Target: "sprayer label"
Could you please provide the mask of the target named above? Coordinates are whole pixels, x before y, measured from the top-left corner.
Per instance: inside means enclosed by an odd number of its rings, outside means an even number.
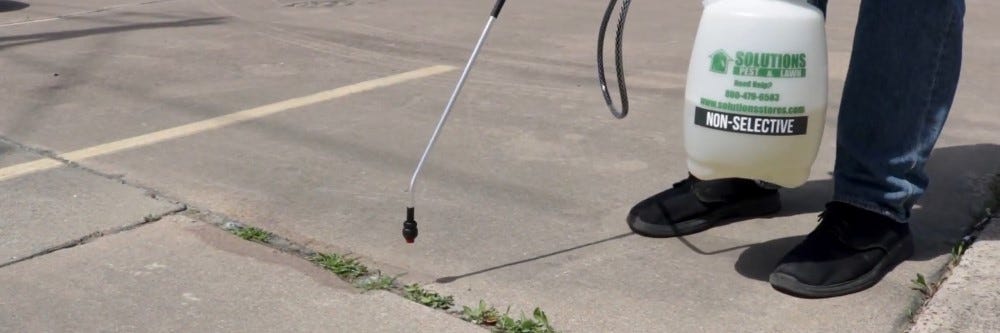
[[[776,53],[741,51],[736,52],[735,58],[730,56],[725,50],[718,50],[710,56],[710,71],[722,74],[730,74],[730,63],[732,63],[731,73],[736,76],[771,78],[799,78],[806,77],[806,53]]]
[[[699,107],[695,107],[695,124],[704,127],[725,131],[758,135],[781,136],[802,135],[806,134],[808,120],[808,116],[796,117],[764,117],[732,114],[719,112],[706,109]]]
[[[806,53],[785,54],[781,53],[763,53],[757,52],[737,51],[734,66],[734,74],[738,76],[747,76],[781,78],[798,78],[806,76]]]

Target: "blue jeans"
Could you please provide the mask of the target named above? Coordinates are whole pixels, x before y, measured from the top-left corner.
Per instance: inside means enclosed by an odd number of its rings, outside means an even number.
[[[914,204],[923,194],[929,183],[925,166],[949,113],[958,84],[961,65],[965,0],[862,0],[849,68],[843,92],[838,122],[836,160],[834,174],[834,200],[886,215],[900,222],[907,222]],[[810,0],[825,11],[826,0]]]

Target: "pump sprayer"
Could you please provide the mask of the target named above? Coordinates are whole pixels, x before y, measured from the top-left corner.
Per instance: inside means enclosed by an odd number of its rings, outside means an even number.
[[[690,59],[684,103],[684,138],[689,173],[701,179],[736,178],[754,179],[794,188],[804,183],[816,158],[826,119],[827,93],[827,53],[823,13],[805,0],[703,0],[704,8]],[[506,0],[497,0],[487,23],[411,178],[409,187],[410,199],[402,233],[407,243],[413,243],[418,234],[415,218],[415,184],[490,31]],[[597,53],[598,79],[606,104],[615,118],[622,119],[628,115],[629,104],[622,57],[624,26],[632,0],[623,0],[615,39],[615,63],[622,109],[615,108],[606,82],[604,60],[604,44],[609,23],[619,0],[610,0],[599,29]]]
[[[704,8],[690,59],[686,87],[684,111],[684,138],[689,173],[701,179],[740,178],[760,180],[786,187],[795,187],[805,183],[817,155],[825,124],[827,100],[827,56],[824,13],[806,0],[703,0]],[[623,0],[615,46],[616,66],[622,109],[618,112],[612,102],[604,75],[603,50],[605,31],[618,0],[611,0],[603,19],[598,42],[598,75],[605,100],[613,115],[620,120],[627,115],[629,106],[622,62],[622,37],[630,0]]]

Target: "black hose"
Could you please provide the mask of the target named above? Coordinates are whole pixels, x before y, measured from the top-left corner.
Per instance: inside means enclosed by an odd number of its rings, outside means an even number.
[[[601,88],[606,102],[611,112],[617,119],[623,119],[628,115],[629,105],[622,58],[622,43],[624,28],[631,0],[623,0],[616,34],[615,53],[615,59],[618,84],[621,100],[621,110],[616,109],[609,92],[605,75],[604,56],[604,43],[606,36],[607,27],[617,4],[618,0],[611,0],[603,18],[598,36],[597,57],[598,75]]]

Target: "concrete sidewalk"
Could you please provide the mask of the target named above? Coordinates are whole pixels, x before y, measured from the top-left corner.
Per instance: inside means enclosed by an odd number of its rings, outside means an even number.
[[[0,322],[0,331],[7,332],[371,332],[480,332],[477,326],[382,291],[360,294],[350,285],[306,261],[239,239],[213,226],[181,217],[169,217],[140,229],[103,238],[75,249],[58,252],[0,270],[0,312],[5,317]]]
[[[420,0],[322,1],[256,0],[76,1],[37,0],[24,8],[0,13],[0,95],[4,96],[0,123],[0,243],[0,314],[0,331],[115,331],[459,331],[480,329],[440,311],[430,311],[391,293],[360,293],[303,260],[230,236],[181,210],[189,207],[267,230],[315,251],[356,254],[369,266],[401,275],[400,283],[418,283],[456,298],[459,307],[484,301],[517,314],[541,307],[561,332],[620,332],[817,331],[894,332],[909,327],[908,311],[920,294],[910,288],[916,274],[931,276],[948,263],[952,246],[965,234],[988,195],[982,187],[1000,166],[1000,125],[996,115],[1000,69],[999,3],[969,0],[965,66],[955,106],[928,167],[933,183],[913,214],[918,253],[870,291],[833,299],[803,300],[775,292],[765,279],[777,260],[816,225],[816,217],[831,194],[837,107],[850,53],[857,2],[832,2],[829,21],[831,104],[823,144],[809,183],[782,192],[784,210],[773,216],[725,225],[687,238],[651,239],[631,234],[623,221],[630,206],[685,176],[681,113],[687,64],[701,7],[697,0],[635,3],[625,50],[634,112],[622,122],[608,115],[595,82],[593,45],[604,1],[509,1],[418,186],[420,237],[415,245],[404,245],[399,234],[408,195],[402,192],[458,76],[458,70],[429,73],[427,69],[462,66],[489,12],[488,1],[442,0],[432,5]],[[254,117],[233,123],[229,115],[259,110]],[[423,74],[385,84],[387,78],[416,72]],[[988,247],[995,234],[983,234],[981,246]],[[962,327],[944,320],[942,330]]]
[[[448,332],[478,332],[482,329],[445,313],[431,309],[381,290],[361,294],[358,289],[306,260],[241,239],[213,225],[175,214],[185,207],[155,197],[152,193],[74,167],[0,183],[0,296],[0,332]],[[33,155],[2,144],[4,153],[0,167]]]

